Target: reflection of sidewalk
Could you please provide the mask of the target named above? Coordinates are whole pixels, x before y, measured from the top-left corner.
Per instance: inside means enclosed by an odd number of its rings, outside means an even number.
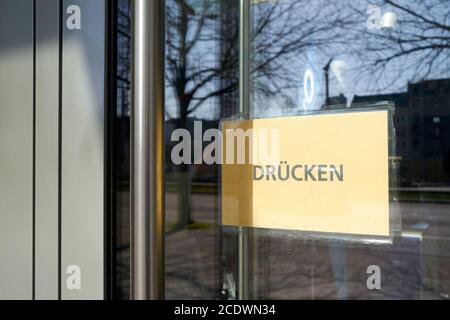
[[[334,299],[338,298],[357,299],[391,299],[446,298],[450,292],[450,204],[426,203],[411,203],[400,203],[403,229],[414,231],[421,234],[422,239],[415,237],[396,239],[393,245],[342,244],[330,255],[330,247],[335,247],[334,242],[272,238],[259,241],[261,255],[258,264],[255,268],[260,290],[254,298],[287,299]],[[220,267],[228,261],[220,261],[217,229],[214,225],[215,214],[217,214],[217,196],[202,194],[193,194],[193,220],[209,223],[211,227],[193,230],[183,230],[166,235],[166,296],[170,299],[216,299],[219,286]],[[381,291],[371,291],[366,288],[367,267],[373,264],[381,268]],[[169,194],[167,196],[167,220],[172,221],[177,218],[176,194]],[[129,261],[129,252],[123,254],[124,264]]]
[[[213,229],[208,230],[185,230],[172,234],[166,238],[166,295],[168,299],[216,299],[218,291],[218,256],[217,247],[214,246]]]
[[[259,266],[255,266],[258,271],[258,281],[266,283],[254,298],[285,299],[410,299],[428,298],[438,299],[450,291],[450,259],[446,257],[431,257],[423,250],[420,242],[415,239],[398,241],[392,246],[345,245],[335,250],[342,250],[344,259],[333,264],[329,244],[317,241],[313,242],[293,239],[271,239],[271,242],[262,242],[263,251],[268,253],[259,258]],[[219,272],[219,259],[211,231],[199,230],[185,231],[167,237],[166,270],[167,297],[173,299],[217,299]],[[382,289],[378,291],[369,291],[366,286],[367,276],[367,267],[373,264],[381,267],[382,281]],[[344,274],[335,271],[344,270]],[[344,296],[337,294],[343,292]]]

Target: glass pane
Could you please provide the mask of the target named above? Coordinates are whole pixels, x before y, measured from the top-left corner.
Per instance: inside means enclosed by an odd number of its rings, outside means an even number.
[[[211,1],[195,0],[167,0],[166,5],[166,192],[166,294],[168,299],[215,299],[220,296],[221,282],[221,252],[228,249],[223,245],[223,236],[215,221],[218,205],[218,165],[207,165],[203,163],[201,154],[185,150],[186,155],[177,151],[178,140],[177,133],[186,139],[192,146],[199,144],[201,150],[208,144],[201,139],[207,129],[218,128],[220,118],[236,114],[238,103],[238,61],[239,10],[238,1],[222,0]],[[178,163],[179,153],[189,159],[186,163]],[[230,253],[235,254],[233,247]]]
[[[257,263],[268,265],[262,275],[268,283],[266,289],[255,293],[257,297],[274,298],[331,299],[448,299],[450,290],[449,267],[449,230],[446,216],[450,209],[449,136],[446,132],[450,113],[448,101],[450,86],[448,27],[449,2],[440,0],[418,1],[311,1],[281,0],[277,1],[253,1],[251,12],[251,71],[252,113],[258,117],[269,117],[300,114],[306,111],[360,108],[377,102],[388,101],[395,105],[394,125],[397,135],[395,156],[399,161],[399,206],[402,219],[402,234],[394,238],[393,245],[371,245],[270,238],[264,246],[270,253]],[[370,283],[371,266],[379,267],[381,275],[381,289],[371,288]]]
[[[398,0],[386,1],[265,0],[250,1],[250,18],[240,23],[240,0],[167,0],[166,57],[166,289],[167,298],[236,299],[245,291],[246,298],[296,299],[448,299],[450,291],[450,261],[448,215],[450,211],[450,98],[449,24],[450,2],[441,0],[415,1]],[[402,232],[395,237],[392,244],[379,245],[328,240],[300,239],[261,234],[251,229],[243,229],[241,233],[220,227],[217,218],[219,214],[219,165],[205,163],[203,152],[210,142],[203,137],[208,129],[218,128],[220,121],[240,114],[239,72],[248,69],[249,111],[251,119],[301,115],[306,112],[329,110],[350,110],[387,101],[395,106],[396,158],[399,164],[398,202],[402,220]],[[247,22],[250,27],[248,45],[249,65],[240,64],[240,33]],[[371,280],[372,270],[379,270],[381,277],[380,287]],[[182,140],[189,141],[190,147],[181,151]]]

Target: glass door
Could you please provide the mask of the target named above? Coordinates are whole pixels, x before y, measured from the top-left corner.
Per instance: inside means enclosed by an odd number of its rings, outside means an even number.
[[[254,298],[337,299],[448,299],[450,287],[448,275],[449,266],[448,231],[445,215],[449,210],[450,189],[448,122],[450,113],[446,96],[450,93],[448,31],[449,2],[437,0],[423,1],[303,1],[281,0],[277,1],[253,1],[250,5],[251,34],[250,39],[250,107],[254,117],[294,116],[302,113],[341,110],[349,112],[387,103],[393,106],[393,148],[389,156],[395,167],[396,185],[390,185],[391,203],[395,201],[402,225],[389,244],[371,244],[323,239],[310,240],[267,237],[256,246],[267,251],[252,265],[251,280],[264,279],[265,288],[252,293]],[[372,179],[361,186],[371,193]],[[376,135],[366,144],[376,148]],[[350,124],[357,133],[358,122]],[[354,204],[360,200],[354,197]]]
[[[448,217],[450,210],[450,80],[448,0],[409,1],[245,0],[166,0],[166,57],[165,176],[166,198],[165,271],[166,299],[448,299],[450,292],[450,233]],[[369,168],[367,175],[375,179],[358,184],[357,190],[336,193],[320,181],[335,178],[333,186],[349,177],[339,170],[339,164],[321,163],[302,174],[317,182],[310,194],[298,193],[299,202],[290,201],[288,209],[302,217],[294,221],[304,228],[281,228],[287,204],[275,187],[268,195],[280,209],[265,217],[270,223],[257,225],[267,200],[252,181],[253,190],[243,188],[249,177],[237,174],[225,176],[235,184],[227,190],[244,190],[236,204],[224,196],[224,172],[217,153],[225,152],[220,146],[213,150],[214,142],[223,126],[249,121],[255,126],[279,119],[292,122],[291,129],[304,134],[283,140],[295,150],[305,148],[304,141],[314,139],[309,155],[323,149],[324,155],[348,156],[357,169],[359,156],[361,168]],[[304,211],[306,201],[323,208],[328,194],[334,194],[336,203],[345,204],[348,211],[328,205],[327,218],[319,221]],[[128,56],[128,1],[119,1],[124,29],[119,25],[119,51]],[[224,206],[242,221],[243,202],[249,199],[252,207],[252,223],[228,225],[224,219]],[[122,277],[117,284],[124,289],[122,297],[127,297],[129,245],[126,234],[118,257],[122,257]],[[123,62],[120,117],[128,118],[127,60]],[[304,120],[341,115],[368,115],[368,119],[356,118],[339,127],[339,116],[334,116],[316,126]],[[371,111],[389,110],[384,129],[378,132]],[[383,203],[361,204],[362,199],[373,199],[378,190],[374,181],[384,184]],[[127,184],[123,182],[117,205],[123,209],[122,218],[127,216]],[[339,142],[342,149],[332,150],[333,132],[340,135],[349,132],[347,140]],[[366,162],[375,161],[379,157],[386,159],[381,171],[371,171]],[[369,231],[383,211],[384,224],[382,233]],[[351,212],[366,221],[343,224],[343,219]],[[264,181],[271,180],[271,172],[263,171]],[[364,237],[353,237],[360,226]],[[322,229],[324,223],[332,232],[314,232]],[[380,241],[374,234],[384,234],[386,241]],[[321,164],[328,174],[316,171]],[[306,219],[314,226],[304,229]],[[318,139],[329,131],[329,139]],[[122,130],[129,130],[124,119]],[[124,170],[125,181],[129,174]]]

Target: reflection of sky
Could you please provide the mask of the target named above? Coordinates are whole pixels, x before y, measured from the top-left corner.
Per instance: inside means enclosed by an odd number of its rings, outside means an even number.
[[[291,53],[278,58],[273,64],[284,77],[269,77],[256,73],[252,75],[254,79],[252,83],[253,93],[252,106],[258,115],[263,116],[276,115],[318,109],[325,103],[325,84],[323,68],[332,58],[329,74],[329,97],[344,95],[349,104],[355,95],[368,95],[392,93],[405,91],[408,83],[427,79],[450,78],[450,62],[448,58],[448,48],[444,48],[437,56],[423,56],[427,51],[419,51],[403,57],[392,59],[382,70],[375,69],[374,62],[399,52],[399,44],[385,39],[399,36],[409,41],[402,44],[404,50],[410,49],[414,34],[424,37],[443,37],[447,43],[450,38],[450,31],[434,30],[418,18],[380,0],[331,1],[327,0],[281,0],[261,2],[252,5],[252,25],[256,25],[264,19],[267,12],[272,6],[279,6],[281,10],[272,23],[267,26],[263,36],[253,40],[252,47],[258,47],[266,41],[272,46],[264,46],[264,52],[256,52],[252,57],[252,63],[272,51],[276,51],[278,46],[297,38],[301,39],[306,45]],[[193,70],[203,69],[216,66],[220,48],[217,36],[220,31],[216,23],[212,22],[204,29],[202,39],[197,42],[189,58],[189,67]],[[392,0],[398,4],[409,7],[414,13],[447,26],[450,8],[446,0]],[[200,108],[190,116],[210,119],[217,117],[219,105],[215,97],[204,102]],[[396,22],[392,28],[382,28],[368,31],[367,21],[369,17],[367,10],[370,5],[377,5],[380,10],[380,23],[385,26]],[[305,73],[308,68],[314,74],[314,97],[312,103],[304,103],[304,85]],[[168,87],[167,108],[171,118],[177,117],[178,102]],[[204,86],[197,94],[200,98],[218,87],[217,79]],[[284,41],[278,41],[275,34],[285,27],[293,28]],[[264,86],[271,89],[278,88],[278,93],[268,96],[257,91]],[[191,24],[189,37],[195,28]],[[433,65],[427,62],[426,57],[433,61]]]
[[[308,106],[308,110],[319,109],[325,100],[325,83],[322,69],[331,58],[329,91],[331,97],[343,94],[350,103],[354,95],[370,95],[405,91],[408,82],[415,82],[425,79],[448,78],[450,74],[448,52],[444,50],[435,59],[436,65],[425,64],[420,68],[423,51],[403,57],[392,59],[383,70],[377,70],[373,65],[377,59],[385,58],[398,52],[399,48],[383,38],[389,36],[395,37],[399,35],[409,40],[413,34],[430,37],[437,36],[446,36],[450,40],[450,33],[443,34],[437,31],[425,31],[425,23],[416,24],[419,19],[399,9],[386,4],[382,1],[342,1],[336,4],[323,0],[305,2],[297,7],[296,18],[305,20],[305,31],[309,20],[316,24],[316,29],[329,26],[327,32],[337,35],[334,39],[318,46],[311,45],[301,50],[294,56],[283,57],[295,75],[291,80],[297,82],[297,90],[288,89],[279,94],[298,101],[297,106],[289,110],[294,113],[305,110],[304,95],[304,73],[307,68],[313,70],[317,85],[315,102]],[[412,9],[416,13],[432,20],[446,23],[449,12],[448,1],[401,1],[397,0],[393,2]],[[367,30],[367,7],[372,4],[379,4],[382,25],[397,23],[393,28],[384,28],[372,30]],[[254,104],[254,108],[262,108],[260,115],[278,115],[286,112],[280,96],[265,102],[264,106]],[[264,17],[264,8],[254,8],[254,21]],[[282,4],[287,5],[297,0],[283,0]],[[345,22],[342,26],[335,22],[341,17]],[[314,43],[314,36],[304,38]],[[320,19],[309,19],[313,15],[318,15]],[[286,22],[280,21],[279,28],[283,27]],[[404,45],[404,50],[408,50],[408,43]],[[322,38],[319,32],[316,37]],[[272,28],[278,28],[275,23]],[[269,3],[265,7],[274,5]],[[324,10],[327,14],[323,15]]]

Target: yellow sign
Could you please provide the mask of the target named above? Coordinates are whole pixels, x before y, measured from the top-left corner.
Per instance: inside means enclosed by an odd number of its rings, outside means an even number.
[[[222,133],[223,139],[222,152],[223,162],[221,168],[221,212],[223,225],[252,227],[375,236],[389,236],[389,188],[388,139],[388,111],[367,111],[303,116],[222,122]],[[244,163],[238,159],[238,153],[242,148],[246,148]],[[245,141],[238,136],[244,132]]]

